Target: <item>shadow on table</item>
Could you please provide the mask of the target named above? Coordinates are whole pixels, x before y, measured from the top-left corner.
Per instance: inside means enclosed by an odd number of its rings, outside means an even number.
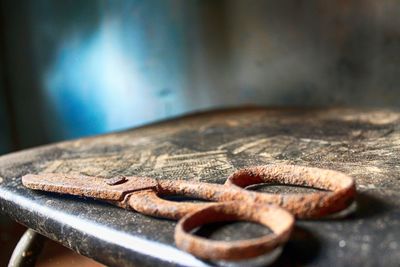
[[[301,266],[310,262],[319,254],[321,245],[320,242],[312,232],[300,226],[296,226],[294,229],[290,239],[284,247],[281,255],[271,266],[277,267],[280,266]]]

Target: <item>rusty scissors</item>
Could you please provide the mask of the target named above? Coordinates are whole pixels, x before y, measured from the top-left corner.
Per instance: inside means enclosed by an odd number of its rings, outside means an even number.
[[[144,214],[152,216],[179,220],[175,230],[175,242],[178,247],[200,258],[214,260],[241,260],[255,257],[270,251],[286,242],[289,238],[294,224],[294,218],[319,218],[345,209],[353,202],[356,191],[355,183],[352,178],[343,173],[331,170],[290,165],[275,164],[275,165],[256,166],[237,170],[228,177],[224,185],[182,180],[171,180],[132,176],[123,176],[107,179],[96,177],[80,175],[49,173],[45,173],[37,175],[29,174],[22,177],[23,186],[33,189],[89,197],[107,201],[124,208],[131,209]],[[256,222],[267,227],[273,232],[258,238],[228,242],[224,241],[215,241],[196,236],[191,233],[194,229],[208,223],[235,220]],[[291,185],[317,188],[324,190],[311,193],[281,194],[262,193],[254,191],[246,190],[248,186],[261,183]],[[219,203],[205,203],[173,202],[159,197],[163,195],[179,195],[213,201]]]

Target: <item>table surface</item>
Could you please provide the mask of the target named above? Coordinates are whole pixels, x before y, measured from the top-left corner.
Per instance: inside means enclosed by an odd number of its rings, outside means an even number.
[[[400,266],[400,166],[399,162],[400,142],[400,112],[386,109],[279,109],[243,108],[209,112],[192,115],[118,133],[64,142],[14,153],[0,157],[0,210],[13,219],[74,250],[110,266],[177,265],[205,266],[212,263],[203,262],[177,249],[174,244],[173,235],[175,222],[146,216],[98,201],[50,193],[30,191],[21,185],[21,176],[28,173],[51,172],[94,175],[106,178],[118,175],[139,175],[155,177],[162,179],[183,179],[216,183],[223,183],[228,175],[236,169],[248,166],[275,163],[281,163],[328,168],[345,172],[356,179],[358,193],[356,212],[342,219],[298,221],[292,236],[275,265],[330,266]],[[206,235],[216,239],[230,240],[262,234],[265,229],[250,223],[235,223],[210,229]],[[263,190],[287,192],[299,190],[288,187],[271,186]]]

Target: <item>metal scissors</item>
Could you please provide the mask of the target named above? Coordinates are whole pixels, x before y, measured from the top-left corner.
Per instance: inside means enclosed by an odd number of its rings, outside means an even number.
[[[22,177],[23,186],[33,189],[89,197],[113,203],[120,207],[134,210],[143,214],[158,217],[179,220],[175,230],[175,240],[177,247],[203,259],[218,260],[241,260],[255,257],[270,251],[286,242],[289,238],[294,224],[294,218],[319,218],[345,209],[353,202],[356,191],[354,179],[343,173],[331,170],[290,165],[274,164],[275,165],[255,166],[237,170],[228,177],[224,185],[182,180],[171,180],[132,176],[121,176],[108,179],[81,175],[50,173],[37,174],[28,174]],[[235,220],[257,222],[267,227],[273,232],[258,238],[228,242],[222,241],[213,241],[193,235],[190,231],[207,223]],[[259,183],[292,185],[317,188],[325,190],[311,193],[281,194],[262,193],[245,189],[249,186]],[[205,203],[173,202],[159,197],[163,195],[179,195],[213,201],[219,203]]]

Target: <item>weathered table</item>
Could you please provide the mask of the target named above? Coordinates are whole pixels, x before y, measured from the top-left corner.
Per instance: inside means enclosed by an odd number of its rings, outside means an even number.
[[[276,265],[335,266],[400,266],[400,112],[389,110],[319,109],[237,109],[198,114],[118,133],[60,143],[24,151],[0,157],[0,210],[15,220],[80,253],[112,266],[154,265],[158,264],[199,265],[207,264],[175,248],[173,237],[175,222],[167,220],[153,218],[125,210],[97,201],[48,193],[30,191],[22,186],[20,177],[25,174],[43,172],[77,173],[109,177],[117,175],[142,175],[160,178],[197,180],[221,184],[233,170],[246,166],[273,163],[285,163],[328,168],[342,171],[356,178],[358,191],[357,203],[358,207],[355,213],[343,219],[311,221],[298,221],[291,240],[285,247]],[[253,236],[263,232],[262,228],[247,223],[238,223],[209,231],[208,235],[217,238],[230,239]],[[294,189],[274,186],[266,189],[289,191]]]

